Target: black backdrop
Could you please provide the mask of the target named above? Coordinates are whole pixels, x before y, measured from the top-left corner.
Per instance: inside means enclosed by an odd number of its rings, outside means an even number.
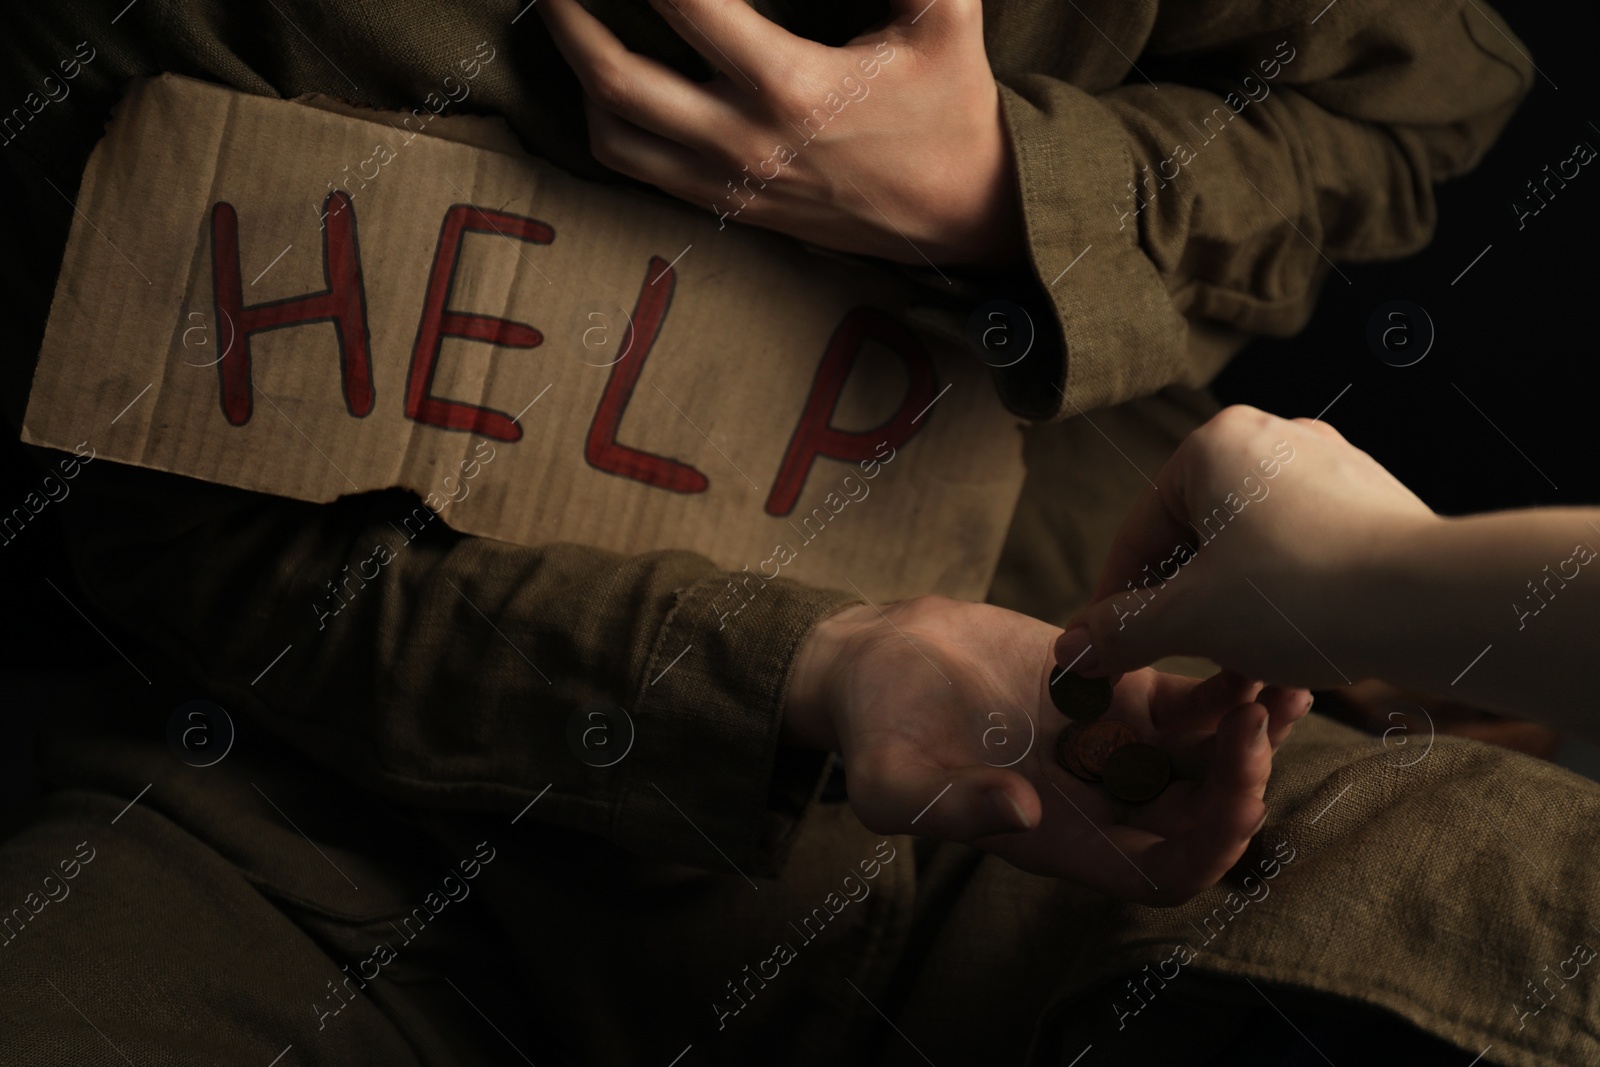
[[[1600,151],[1596,68],[1586,32],[1566,5],[1540,2],[1500,7],[1540,69],[1534,88],[1477,171],[1440,188],[1438,236],[1423,253],[1398,263],[1341,267],[1348,280],[1330,275],[1315,316],[1303,334],[1289,341],[1256,341],[1230,365],[1214,387],[1224,401],[1250,403],[1285,416],[1315,416],[1349,385],[1324,418],[1395,473],[1437,511],[1452,514],[1525,506],[1600,503],[1591,369],[1599,348],[1591,331],[1597,309],[1594,241],[1600,216],[1600,159],[1586,166],[1537,213],[1519,221],[1512,201],[1529,201],[1524,185],[1567,160],[1580,140]],[[1402,368],[1385,364],[1368,345],[1367,330],[1374,312],[1395,299],[1421,306],[1436,330],[1434,345],[1422,361]]]

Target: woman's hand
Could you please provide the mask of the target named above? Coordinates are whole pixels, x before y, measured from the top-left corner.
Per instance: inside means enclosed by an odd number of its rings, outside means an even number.
[[[1014,172],[996,86],[983,48],[981,0],[892,0],[894,19],[837,49],[796,37],[754,11],[742,0],[651,0],[667,23],[720,72],[712,81],[698,84],[656,61],[630,51],[575,0],[542,0],[538,10],[583,87],[592,151],[599,162],[730,220],[762,226],[826,247],[909,263],[1011,263],[1022,257],[1023,233]]]
[[[1399,551],[1444,522],[1378,463],[1325,423],[1305,419],[1285,420],[1250,407],[1236,405],[1221,412],[1181,443],[1119,530],[1091,605],[1074,615],[1056,647],[1056,658],[1088,676],[1105,675],[1132,669],[1174,654],[1198,655],[1276,683],[1318,688],[1347,683],[1377,671],[1366,637],[1389,598],[1375,595],[1373,584],[1405,580]]]
[[[1056,628],[1023,615],[987,605],[928,597],[878,608],[849,608],[819,624],[797,658],[784,715],[789,742],[843,753],[851,805],[864,824],[879,833],[906,833],[971,842],[1030,872],[1067,878],[1138,902],[1178,904],[1213,884],[1236,862],[1265,817],[1263,795],[1273,751],[1311,704],[1305,691],[1266,689],[1228,672],[1203,682],[1144,670],[1120,679],[1107,717],[1129,723],[1143,740],[1165,749],[1174,761],[1174,779],[1161,795],[1142,805],[1127,805],[1058,767],[1054,748],[1068,721],[1053,707],[1048,690]]]

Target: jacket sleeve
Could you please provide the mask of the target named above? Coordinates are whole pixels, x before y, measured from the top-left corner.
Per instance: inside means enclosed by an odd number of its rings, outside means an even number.
[[[1103,30],[1144,45],[1125,81],[1098,92],[1040,74],[1010,76],[996,63],[1019,178],[1031,263],[1059,324],[1067,358],[1054,384],[1029,367],[1001,379],[1002,394],[1013,409],[1036,418],[1067,414],[1155,392],[1168,384],[1204,385],[1249,334],[1292,335],[1308,321],[1318,288],[1337,263],[1399,258],[1424,246],[1435,228],[1434,184],[1475,166],[1531,85],[1533,63],[1498,16],[1477,0],[1319,0],[1289,5],[1216,1],[1162,4],[1152,24]]]
[[[313,506],[99,461],[82,468],[68,515],[72,555],[82,587],[101,612],[179,665],[249,726],[279,735],[322,765],[396,801],[420,806],[518,813],[537,800],[530,817],[607,837],[629,850],[704,867],[770,873],[777,869],[798,819],[818,788],[828,757],[779,747],[781,710],[793,656],[816,620],[856,598],[783,580],[735,591],[730,577],[698,554],[673,551],[626,557],[568,543],[527,548],[452,532],[411,494],[394,490]],[[587,717],[595,705],[619,706],[627,716]]]

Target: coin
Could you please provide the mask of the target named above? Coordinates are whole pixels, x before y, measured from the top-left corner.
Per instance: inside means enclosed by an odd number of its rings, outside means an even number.
[[[1167,754],[1159,748],[1143,743],[1133,743],[1118,748],[1109,755],[1102,767],[1103,786],[1114,796],[1128,803],[1142,803],[1158,795],[1167,785],[1171,776],[1171,761]]]
[[[1090,781],[1094,780],[1076,757],[1076,742],[1084,727],[1080,724],[1072,723],[1060,733],[1057,744],[1057,757],[1060,765],[1078,777]]]
[[[1065,764],[1069,771],[1088,781],[1100,781],[1108,759],[1117,749],[1138,742],[1138,733],[1125,723],[1113,720],[1101,720],[1068,729],[1070,749]]]
[[[1059,670],[1053,675],[1049,684],[1050,695],[1053,703],[1062,713],[1076,722],[1089,722],[1097,719],[1110,707],[1112,700],[1112,687],[1109,679],[1097,678],[1085,678],[1065,670]]]

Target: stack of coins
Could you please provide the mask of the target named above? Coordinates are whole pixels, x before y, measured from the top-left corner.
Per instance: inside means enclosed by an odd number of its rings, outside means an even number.
[[[1058,739],[1057,754],[1060,764],[1082,780],[1099,783],[1117,799],[1133,804],[1146,802],[1164,790],[1171,777],[1171,760],[1163,750],[1141,742],[1137,733],[1130,725],[1116,720],[1101,719],[1113,701],[1110,680],[1082,678],[1064,670],[1053,675],[1049,685],[1052,702],[1073,721]]]
[[[1113,720],[1098,720],[1085,724],[1075,724],[1063,732],[1057,751],[1062,764],[1075,775],[1089,782],[1102,782],[1108,762],[1114,753],[1124,747],[1139,742],[1138,734],[1128,724]]]

